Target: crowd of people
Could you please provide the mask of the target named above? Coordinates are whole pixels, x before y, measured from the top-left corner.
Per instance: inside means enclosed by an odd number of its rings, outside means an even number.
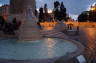
[[[11,22],[6,21],[3,16],[0,16],[0,31],[1,31],[5,34],[15,34],[15,31],[18,30],[21,24],[21,21],[17,21],[16,17],[15,19],[14,17]]]

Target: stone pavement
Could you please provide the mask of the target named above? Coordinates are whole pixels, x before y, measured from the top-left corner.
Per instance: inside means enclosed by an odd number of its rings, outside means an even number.
[[[79,35],[75,35],[75,36],[67,36],[70,37],[71,39],[75,40],[81,43],[85,46],[85,51],[84,54],[87,60],[87,63],[90,63],[91,61],[95,61],[96,59],[94,60],[94,58],[96,58],[96,28],[81,28],[79,32]],[[94,56],[95,56],[95,57]],[[95,63],[96,63],[96,62]]]

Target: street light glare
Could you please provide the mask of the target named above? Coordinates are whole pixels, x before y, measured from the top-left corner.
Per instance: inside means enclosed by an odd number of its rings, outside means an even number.
[[[89,9],[92,11],[93,11],[96,9],[94,8]]]
[[[96,2],[94,2],[94,3],[88,6],[87,11],[92,11],[96,10]]]

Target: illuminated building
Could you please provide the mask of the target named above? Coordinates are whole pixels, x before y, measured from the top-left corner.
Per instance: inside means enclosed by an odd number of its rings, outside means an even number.
[[[0,16],[2,16],[6,19],[7,18],[9,14],[9,10],[10,6],[8,5],[4,5],[0,7]]]

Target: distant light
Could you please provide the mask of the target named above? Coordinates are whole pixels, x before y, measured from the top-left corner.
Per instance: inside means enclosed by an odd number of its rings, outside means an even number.
[[[48,9],[48,13],[52,13],[52,10],[50,9]],[[37,8],[38,13],[39,12],[39,8]]]
[[[39,8],[35,9],[39,12]]]
[[[93,10],[95,9],[90,7],[92,6],[95,6],[96,2],[94,2],[94,3],[88,6],[87,11]]]
[[[48,13],[52,13],[52,10],[50,9],[48,9]]]
[[[92,11],[93,11],[96,9],[94,8],[89,9]]]

